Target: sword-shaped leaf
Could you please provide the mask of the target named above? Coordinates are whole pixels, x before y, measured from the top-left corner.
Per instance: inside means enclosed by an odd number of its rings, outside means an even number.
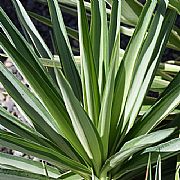
[[[37,132],[34,128],[30,127],[19,120],[14,116],[10,114],[10,113],[0,106],[0,115],[1,125],[16,134],[34,142],[41,144],[45,146],[53,148],[58,148],[50,141],[44,138],[43,137],[42,135]],[[68,156],[68,153],[67,154]]]
[[[35,161],[21,157],[18,157],[4,153],[0,153],[0,164],[2,165],[6,165],[10,167],[11,168],[16,168],[20,170],[28,171],[34,173],[45,175],[46,175],[46,173],[45,168],[41,162]],[[61,175],[59,171],[55,168],[51,166],[47,165],[46,164],[46,168],[48,176],[51,177],[57,178]]]
[[[156,6],[157,1],[156,0],[154,1],[147,1],[147,2],[140,17],[139,22],[126,50],[117,73],[116,78],[114,96],[112,110],[112,119],[111,124],[113,131],[112,131],[114,134],[112,138],[116,137],[116,127],[118,124],[121,116],[123,112],[126,100],[131,83],[133,77],[133,73],[138,55],[142,47],[148,28],[150,22],[153,15],[153,12]]]
[[[120,21],[121,13],[121,0],[114,0],[112,4],[111,16],[109,30],[109,54],[111,58],[111,54],[113,50],[113,49],[116,39],[118,32],[119,34],[120,29],[120,25],[121,19]]]
[[[128,140],[131,137],[137,137],[140,135],[146,134],[149,132],[163,120],[175,107],[179,105],[180,101],[180,86],[176,86],[168,93],[164,96],[149,109],[144,115],[133,127],[129,132],[127,135]]]
[[[34,45],[39,53],[41,57],[52,58],[52,55],[49,49],[45,43],[41,36],[32,22],[26,11],[23,6],[19,0],[12,0],[13,3],[16,9],[17,14],[19,19],[23,26],[26,30],[31,38],[32,41]]]
[[[160,61],[162,53],[165,47],[165,43],[167,43],[168,38],[167,38],[172,27],[173,23],[169,25],[169,21],[174,22],[175,17],[175,13],[174,12],[167,14],[166,15],[166,10],[168,5],[168,1],[163,0],[159,2],[158,6],[151,24],[149,28],[149,32],[146,38],[142,47],[142,49],[137,58],[136,65],[134,72],[134,74],[133,81],[128,94],[127,101],[125,107],[123,121],[123,130],[127,123],[128,122],[129,123],[127,131],[131,128],[135,120],[143,100],[148,87],[155,72]],[[139,105],[138,111],[136,111],[136,114],[132,113],[132,109],[136,108],[135,107],[135,103]],[[142,88],[143,87],[141,87],[144,82],[144,85],[146,81],[147,86]],[[142,89],[144,93],[140,92]],[[158,47],[158,53],[156,50]],[[166,17],[165,22],[164,21],[164,17],[165,19]],[[158,38],[161,37],[161,40]],[[136,101],[140,101],[141,102],[136,102]],[[163,36],[163,41],[162,39]]]
[[[74,58],[71,48],[69,40],[67,34],[60,8],[59,9],[58,1],[56,0],[48,0],[49,11],[50,11],[51,16],[51,20],[55,39],[58,50],[57,50],[59,55],[62,66],[62,68],[66,78],[70,84],[77,98],[82,102],[82,95],[81,82],[79,74],[75,65]]]
[[[88,24],[85,9],[83,0],[79,0],[81,1],[78,1],[78,14],[79,32],[80,52],[82,63],[83,64],[81,64],[84,77],[84,83],[83,88],[85,88],[86,95],[85,95],[87,99],[88,113],[90,118],[94,123],[97,128],[97,126],[99,114],[100,105],[99,100],[99,91],[98,87],[97,76],[95,66],[94,58],[93,56],[91,43],[88,30]]]
[[[121,165],[124,161],[130,157],[135,153],[142,150],[151,145],[161,141],[169,136],[174,132],[175,128],[168,128],[170,129],[161,130],[145,135],[140,136],[129,141],[125,143],[122,147],[119,152],[109,158],[105,163],[102,169],[102,174],[104,170],[106,172],[116,167]]]
[[[82,145],[87,153],[89,157],[92,161],[95,168],[96,173],[98,173],[100,169],[102,161],[102,147],[99,135],[95,127],[80,103],[75,96],[69,84],[68,83],[60,70],[56,69],[56,75],[58,78],[57,80],[60,87],[63,98],[68,112],[70,117],[71,117],[71,121],[74,128],[74,130]]]
[[[92,46],[92,50],[94,58],[95,64],[96,74],[98,74],[99,68],[99,62],[100,46],[100,37],[101,31],[101,27],[100,23],[101,25],[100,13],[99,4],[98,0],[92,0],[91,3],[91,18],[92,16],[91,20],[90,33],[91,42]]]
[[[0,35],[1,41],[0,43],[3,48],[3,49],[13,60],[18,66],[32,87],[38,95],[38,96],[50,113],[55,121],[55,124],[58,125],[59,130],[71,144],[80,154],[83,154],[83,157],[87,158],[88,162],[88,158],[77,137],[76,136],[71,123],[66,109],[63,101],[60,95],[49,80],[45,73],[40,70],[40,68],[36,62],[36,59],[32,57],[32,59],[28,59],[27,59],[19,54],[16,50],[1,33]],[[31,63],[35,63],[33,67]],[[28,60],[32,61],[30,62]],[[22,96],[21,94],[20,97]]]
[[[76,157],[69,144],[61,135],[64,135],[60,130],[55,122],[53,118],[44,107],[36,97],[15,77],[0,63],[0,80],[2,84],[3,84],[7,91],[11,96],[19,105],[22,109],[32,121],[37,131],[54,143],[65,153],[72,157]],[[27,128],[21,124],[16,122],[18,121],[13,117],[9,115],[1,108],[1,112],[0,114],[2,117],[7,119],[7,121],[3,120],[2,121],[1,123],[6,126],[10,128],[11,127],[13,132],[18,133],[22,133],[21,135],[25,133],[25,137],[32,138],[28,136],[34,132],[30,129],[28,130],[30,134],[28,135],[28,133],[24,132]],[[12,124],[10,125],[12,126],[8,126],[8,123]],[[12,128],[15,126],[17,129]],[[34,138],[32,134],[32,136],[33,140]]]
[[[116,70],[117,61],[119,61],[120,40],[120,30],[118,34],[117,33],[116,41],[114,45],[110,63],[109,72],[107,76],[107,80],[105,86],[102,99],[101,106],[100,114],[99,119],[98,129],[100,136],[102,139],[103,146],[104,158],[107,158],[108,152],[108,148],[110,132],[111,118],[111,111],[113,99],[114,89],[115,82]]]
[[[32,155],[41,159],[49,161],[49,162],[58,167],[61,168],[69,169],[75,172],[78,172],[86,175],[90,173],[89,169],[84,165],[77,162],[71,159],[66,156],[62,155],[59,151],[56,151],[50,148],[48,148],[24,139],[14,134],[6,132],[1,130],[0,133],[0,144],[7,147],[11,147],[11,148],[21,152],[28,153],[26,154]]]

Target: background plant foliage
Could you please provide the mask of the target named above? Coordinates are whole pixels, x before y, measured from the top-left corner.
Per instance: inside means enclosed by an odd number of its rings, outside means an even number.
[[[19,0],[12,0],[19,19],[26,33],[26,39],[15,27],[2,8],[0,8],[0,23],[2,31],[0,35],[0,45],[6,56],[10,57],[18,69],[28,81],[30,89],[26,87],[0,63],[0,81],[31,122],[31,127],[24,124],[0,106],[0,124],[10,131],[0,130],[0,144],[42,159],[43,163],[12,156],[0,152],[0,177],[4,179],[76,179],[128,179],[137,178],[146,171],[146,179],[152,179],[155,163],[156,167],[155,177],[160,179],[162,175],[166,176],[170,172],[178,179],[178,159],[180,148],[179,130],[180,120],[179,112],[180,94],[180,68],[177,62],[161,63],[161,58],[166,46],[174,49],[179,50],[179,29],[174,24],[180,5],[179,1],[158,0],[148,0],[144,7],[135,1],[125,0],[112,0],[103,1],[93,0],[89,3],[82,0],[60,1],[60,8],[57,0],[41,1],[48,4],[51,20],[32,13],[27,13]],[[53,28],[53,40],[57,54],[52,54],[33,24],[29,16],[30,15]],[[64,26],[61,10],[78,15],[78,31]],[[68,34],[75,39],[79,38],[80,50],[80,56],[74,56],[68,38]],[[120,49],[120,32],[131,37],[130,42],[125,50]],[[146,94],[150,89],[160,94],[158,98],[152,98]],[[170,159],[171,164],[175,164],[169,168],[166,159]],[[161,160],[163,169],[161,173]]]

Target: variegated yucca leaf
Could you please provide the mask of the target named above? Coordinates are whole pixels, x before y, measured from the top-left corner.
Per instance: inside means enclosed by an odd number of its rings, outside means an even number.
[[[177,59],[161,62],[164,50],[167,46],[179,51],[179,29],[174,25],[179,9],[180,2],[176,0],[147,0],[144,6],[133,0],[93,0],[89,2],[82,0],[57,0],[39,1],[48,5],[50,18],[44,17],[32,12],[27,12],[19,0],[12,0],[21,24],[27,36],[22,35],[1,7],[0,9],[0,49],[3,51],[0,56],[10,57],[13,63],[27,81],[30,87],[25,86],[0,62],[0,81],[8,93],[13,99],[30,122],[30,126],[24,123],[0,106],[0,124],[8,130],[0,130],[0,144],[7,147],[38,158],[41,162],[5,154],[0,152],[0,179],[4,180],[21,179],[29,180],[34,179],[59,179],[74,180],[91,179],[95,180],[118,179],[123,180],[135,178],[140,179],[152,179],[154,165],[156,165],[155,174],[156,179],[165,178],[169,160],[178,170],[178,162],[170,159],[175,157],[179,154],[180,106],[180,65]],[[53,34],[51,38],[56,54],[51,52],[33,23],[30,16],[52,28]],[[65,26],[63,19],[62,12],[66,12],[78,17],[78,31]],[[126,49],[121,49],[121,33],[131,37]],[[77,56],[73,55],[73,48],[70,44],[69,36],[79,41],[79,46],[76,50]],[[153,97],[148,94],[149,91],[156,92],[159,96]],[[170,170],[178,177],[178,172],[171,166]],[[146,171],[146,176],[142,176]]]

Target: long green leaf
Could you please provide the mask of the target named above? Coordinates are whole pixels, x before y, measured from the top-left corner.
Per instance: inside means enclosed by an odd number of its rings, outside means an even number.
[[[99,103],[99,94],[97,78],[95,67],[94,56],[93,58],[92,48],[88,31],[88,24],[86,15],[85,11],[84,2],[81,0],[79,1],[78,2],[78,21],[79,25],[80,49],[80,53],[82,61],[82,66],[84,77],[84,87],[86,92],[87,100],[88,112],[90,119],[94,122],[95,126],[97,126],[99,113],[100,106]]]
[[[25,113],[29,116],[31,120],[34,124],[37,130],[38,131],[51,141],[55,143],[59,148],[70,156],[72,157],[76,157],[72,151],[71,147],[65,139],[59,134],[63,134],[62,133],[54,123],[52,116],[47,111],[33,94],[16,78],[0,63],[0,80],[2,84],[3,84],[7,91],[19,105]],[[33,134],[32,130],[28,128],[17,122],[17,120],[13,117],[9,115],[1,108],[2,109],[0,114],[3,118],[10,119],[6,121],[4,120],[3,119],[1,123],[14,132],[18,134],[23,135],[23,137],[27,137],[31,139],[35,140],[36,143],[39,139],[39,141],[44,143],[47,141],[43,141],[40,138],[36,139],[38,137],[30,134]]]
[[[26,59],[31,65],[33,67],[38,70],[37,72],[43,76],[43,79],[47,81],[51,80],[50,75],[46,72],[38,58],[36,54],[32,48],[27,42],[22,35],[14,25],[7,15],[6,14],[0,6],[0,14],[1,22],[1,26],[3,30],[7,36],[9,40],[17,50],[23,57],[26,57]],[[52,84],[54,87],[52,88],[56,88],[56,91],[58,91],[58,89],[54,82],[52,81],[48,84]],[[19,70],[20,69],[21,69],[16,62],[15,63]],[[26,76],[25,73],[24,75]],[[28,81],[28,78],[27,79]]]
[[[98,128],[100,136],[102,139],[104,150],[103,148],[104,153],[104,157],[106,160],[108,153],[109,136],[110,131],[111,115],[111,110],[112,106],[114,89],[115,81],[116,69],[117,61],[119,61],[119,57],[120,41],[120,30],[116,38],[116,40],[112,54],[110,63],[109,72],[107,76],[107,79],[104,90],[101,104],[101,108],[100,112]]]
[[[179,105],[180,101],[180,86],[178,86],[174,88],[162,98],[145,113],[141,120],[137,122],[129,132],[128,138],[132,137],[136,137],[143,134],[147,134],[149,132],[166,117],[175,107]]]
[[[105,0],[101,0],[103,1],[99,1],[100,12],[101,22],[101,38],[100,42],[101,40],[100,47],[101,47],[100,50],[100,61],[104,62],[105,72],[106,76],[108,72],[109,68],[110,57],[109,52],[109,41],[108,30],[108,26],[106,10],[106,5]]]
[[[96,74],[98,74],[99,68],[99,62],[100,46],[100,40],[101,28],[100,23],[101,25],[100,13],[99,4],[98,0],[92,0],[91,3],[91,18],[92,16],[91,20],[90,33],[91,42],[92,46],[92,50],[94,57],[95,64]]]
[[[47,76],[40,71],[39,68],[38,64],[36,64],[36,60],[34,58],[30,59],[34,64],[34,67],[32,67],[30,62],[25,58],[20,55],[7,40],[4,36],[0,34],[0,39],[1,39],[0,43],[5,51],[21,69],[20,69],[26,77],[30,84],[38,95],[38,97],[42,100],[46,107],[49,111],[58,126],[59,130],[68,140],[75,149],[81,154],[83,154],[83,157],[87,159],[88,162],[88,158],[77,137],[76,136],[74,131],[64,104],[61,97],[57,91],[54,88],[52,84],[47,77]],[[41,73],[43,74],[41,76],[40,73]]]
[[[165,152],[173,152],[180,151],[180,138],[176,138],[174,139],[173,139],[167,142],[160,144],[156,146],[147,148],[144,152],[144,153],[153,152],[160,152],[158,153]]]
[[[142,49],[136,62],[136,67],[137,67],[134,72],[134,76],[133,80],[127,100],[124,112],[123,123],[123,130],[126,125],[128,121],[129,124],[128,127],[127,131],[131,128],[134,122],[137,115],[138,110],[133,118],[132,114],[132,110],[137,99],[139,100],[141,95],[139,92],[143,83],[144,82],[145,82],[146,73],[148,70],[148,66],[151,62],[152,60],[151,59],[154,55],[154,51],[157,46],[158,41],[163,41],[157,38],[163,33],[162,31],[162,27],[167,29],[170,31],[172,26],[168,25],[168,29],[166,23],[164,27],[163,25],[164,17],[169,20],[170,19],[170,13],[169,16],[165,16],[166,8],[167,10],[168,1],[166,1],[162,0],[161,2],[160,0],[158,7],[151,24],[149,28],[149,32],[142,47]],[[156,61],[153,61],[153,66],[155,70],[157,65],[155,64],[159,62],[158,54],[157,53]],[[141,103],[144,98],[145,97],[141,97]],[[144,92],[146,92],[147,91],[144,87]],[[149,77],[148,75],[148,79],[151,79],[150,75]],[[143,93],[141,94],[145,96],[145,94]],[[129,118],[131,118],[130,119],[129,123],[128,120]],[[152,72],[154,71],[152,68]],[[140,102],[139,105],[141,106]],[[161,49],[158,50],[161,51]],[[170,21],[165,21],[168,22]],[[140,106],[138,109],[139,110]]]
[[[135,26],[137,24],[138,20],[139,17],[142,11],[143,7],[137,0],[125,0],[123,1],[122,2],[122,12],[121,21],[126,24],[131,26]],[[177,29],[175,25],[170,36],[169,42],[167,45],[167,47],[177,50],[180,50],[180,37],[177,33],[175,29]],[[77,16],[76,8],[75,10],[74,8],[76,7],[77,1],[75,0],[70,1],[68,0],[62,0],[64,1],[59,0],[60,3],[65,3],[60,5],[65,12],[72,14],[72,15]],[[179,13],[179,4],[177,1],[179,0],[170,0],[168,6],[170,8],[174,10]],[[88,10],[90,10],[90,6],[89,2],[85,2],[85,8]],[[112,1],[110,0],[106,0],[110,6],[112,5]],[[106,10],[109,16],[111,12],[110,9],[107,8]],[[36,0],[42,2],[47,4],[48,3],[44,0]],[[65,4],[68,4],[72,6],[73,7],[68,7],[68,11],[67,9],[67,5],[66,7]],[[90,16],[89,11],[87,14],[90,19]],[[132,34],[131,32],[130,34]]]
[[[169,36],[170,30],[176,16],[176,15],[173,11],[169,11],[164,22],[158,41],[156,44],[155,49],[153,53],[151,58],[152,58],[145,77],[141,86],[135,103],[132,109],[131,116],[129,122],[130,122],[129,127],[130,128],[133,124],[136,117],[139,111],[146,93],[151,83],[154,76],[163,53],[164,48]],[[157,89],[157,85],[162,88],[166,87],[169,83],[163,80],[158,80],[155,78],[152,84],[151,88],[154,88],[154,85]],[[140,76],[138,81],[139,83],[140,78]],[[136,83],[137,85],[137,80]],[[168,25],[168,29],[167,27]],[[132,91],[133,93],[133,90]]]
[[[100,2],[99,0],[100,19],[101,25],[100,23],[101,28],[100,43],[100,47],[99,62],[98,79],[99,90],[100,94],[100,98],[102,98],[103,93],[104,89],[104,86],[106,81],[106,77],[108,73],[109,69],[110,58],[109,51],[109,35],[107,18],[106,9],[106,4],[105,0],[101,0]]]
[[[28,15],[26,11],[19,0],[12,0],[13,3],[16,9],[17,14],[19,19],[23,25],[23,26],[26,30],[31,38],[32,42],[33,42],[35,47],[36,47],[41,57],[45,57],[50,58],[52,57],[52,55],[49,49],[42,38],[34,25]]]
[[[113,51],[113,46],[114,46],[117,35],[120,30],[120,24],[121,8],[121,0],[116,0],[114,1],[113,1],[111,13],[111,17],[109,29],[109,54],[111,58],[112,49]]]
[[[0,115],[1,125],[16,134],[27,139],[45,146],[53,148],[57,148],[54,144],[49,141],[42,136],[33,128],[31,128],[27,125],[23,123],[14,116],[13,116],[9,113],[3,108],[0,105]],[[66,152],[68,156],[68,153],[67,149],[65,148],[66,151],[63,152]],[[47,129],[48,131],[48,128]],[[63,150],[63,147],[62,148]]]
[[[123,161],[127,159],[135,153],[142,150],[143,149],[151,145],[161,141],[166,138],[173,133],[175,129],[174,128],[170,128],[170,129],[161,130],[151,133],[147,135],[143,135],[133,139],[125,143],[119,152],[109,158],[105,163],[105,164],[102,169],[102,173],[104,171],[106,171],[106,172],[122,164]]]
[[[40,162],[27,159],[20,157],[18,157],[4,153],[0,153],[0,164],[6,165],[17,168],[20,170],[30,171],[29,172],[45,175],[46,175],[45,170],[42,163]],[[49,177],[52,177],[56,178],[60,176],[60,172],[55,168],[51,166],[47,165],[46,166],[46,167],[48,174]]]
[[[58,53],[62,64],[62,68],[66,78],[70,84],[77,98],[82,102],[82,91],[80,78],[79,74],[75,65],[74,58],[71,48],[69,40],[67,34],[66,29],[64,24],[62,15],[57,0],[48,0],[49,9],[50,11],[52,24],[55,38],[58,49]]]
[[[145,6],[141,15],[139,22],[133,35],[131,39],[124,55],[118,71],[117,74],[116,79],[114,96],[112,110],[112,121],[111,125],[112,133],[111,131],[112,138],[113,140],[116,136],[116,127],[121,116],[125,105],[126,100],[130,85],[131,85],[132,76],[136,60],[138,54],[141,49],[146,33],[149,24],[153,15],[153,12],[157,2],[156,0],[154,1],[148,1]]]
[[[67,82],[61,71],[56,69],[56,74],[58,77],[58,81],[65,103],[68,112],[71,118],[72,123],[76,134],[89,157],[92,161],[94,165],[96,173],[98,173],[100,169],[102,161],[102,153],[100,137],[93,124],[84,110],[80,103],[76,98],[73,93],[72,90]]]
[[[0,144],[11,148],[34,156],[48,161],[54,165],[60,168],[63,168],[72,170],[72,171],[81,173],[86,175],[90,173],[89,169],[85,166],[63,155],[59,152],[54,150],[53,149],[38,145],[37,143],[34,143],[30,141],[25,140],[13,134],[5,132],[6,131],[0,131]]]
[[[1,169],[0,167],[0,174],[1,180],[47,180],[47,179],[48,178],[48,180],[53,180],[57,179],[55,178],[47,177],[48,176],[42,175],[41,175],[29,172],[23,171],[12,170],[6,169]]]

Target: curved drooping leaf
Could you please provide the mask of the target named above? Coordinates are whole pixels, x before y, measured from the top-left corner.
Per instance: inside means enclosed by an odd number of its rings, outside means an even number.
[[[38,174],[46,175],[45,167],[46,168],[48,176],[51,177],[56,178],[60,176],[61,175],[58,169],[55,168],[51,166],[47,165],[44,167],[42,163],[37,161],[35,161],[21,157],[18,157],[4,153],[0,153],[0,164],[2,165],[6,165],[10,167],[10,169],[12,168],[16,168],[20,170],[23,170],[27,172],[27,171]]]
[[[23,171],[19,170],[21,171],[6,169],[1,169],[0,167],[0,174],[1,180],[47,180],[47,179],[48,178],[48,180],[53,180],[57,179],[55,178],[47,177],[48,176],[36,174],[31,172]]]
[[[16,135],[0,130],[0,144],[6,146],[6,147],[10,147],[16,150],[32,155],[41,159],[49,161],[49,162],[58,167],[61,168],[69,169],[75,172],[79,172],[80,174],[84,174],[86,175],[90,173],[90,171],[86,166],[75,161],[61,154],[60,151],[56,151],[50,148],[48,148],[24,139]]]

